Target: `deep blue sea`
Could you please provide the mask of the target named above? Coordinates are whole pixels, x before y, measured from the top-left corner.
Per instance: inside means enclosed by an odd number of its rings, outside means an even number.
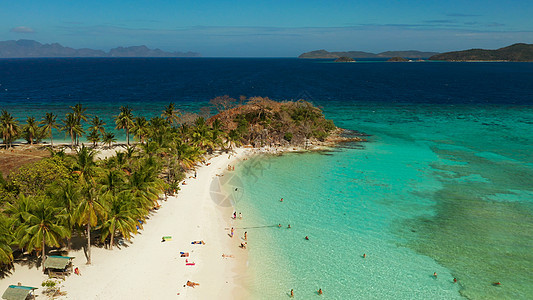
[[[136,115],[157,116],[170,101],[185,111],[196,111],[216,96],[262,96],[277,100],[305,99],[321,107],[337,126],[369,133],[369,143],[344,145],[328,152],[257,157],[240,163],[235,173],[242,187],[235,208],[245,216],[236,234],[248,231],[249,271],[244,283],[254,299],[285,299],[292,288],[300,299],[317,298],[316,290],[321,287],[327,299],[531,299],[533,292],[533,63],[458,63],[436,62],[388,63],[381,61],[362,61],[354,63],[332,63],[324,60],[195,58],[188,59],[0,59],[0,108],[7,110],[23,121],[30,114],[39,118],[49,111],[64,115],[73,104],[82,103],[90,114],[100,115],[113,128],[112,117],[122,105],[129,105]],[[263,227],[283,223],[283,228]]]

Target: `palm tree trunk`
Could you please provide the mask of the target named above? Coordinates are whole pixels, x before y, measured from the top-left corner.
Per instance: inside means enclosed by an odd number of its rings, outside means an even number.
[[[51,146],[53,149],[53,136],[52,129],[50,129],[50,134],[51,142]]]
[[[110,249],[112,250],[114,243],[114,237],[115,227],[116,226],[112,225],[112,228],[110,240]]]
[[[128,127],[126,127],[127,141],[127,145],[129,146],[130,145],[129,138],[129,131]]]
[[[91,228],[90,223],[90,219],[87,225],[87,264],[91,264],[91,250],[90,233]]]
[[[70,132],[71,140],[71,145],[73,149],[74,147],[74,134],[71,128]]]
[[[42,261],[43,273],[45,270],[45,240],[43,235],[42,248]]]

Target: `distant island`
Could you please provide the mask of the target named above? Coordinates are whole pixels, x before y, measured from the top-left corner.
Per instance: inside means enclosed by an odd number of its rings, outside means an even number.
[[[408,62],[409,60],[405,58],[401,57],[393,57],[387,60],[389,62]]]
[[[349,57],[343,56],[344,57],[340,57],[334,60],[336,61],[333,62],[355,62],[355,59]]]
[[[436,52],[423,52],[415,50],[401,51],[390,51],[382,52],[377,54],[373,53],[358,51],[336,52],[331,52],[324,50],[314,50],[316,51],[307,52],[302,54],[297,58],[312,59],[336,59],[341,57],[358,58],[384,58],[399,57],[419,59],[422,58],[426,58],[439,54]]]
[[[47,44],[42,44],[36,41],[20,39],[18,40],[0,41],[0,58],[27,58],[50,57],[197,57],[202,56],[198,53],[194,52],[166,52],[159,49],[151,49],[143,45],[139,46],[121,47],[114,48],[107,52],[87,48],[77,49],[63,46],[57,43]]]
[[[461,51],[457,51],[438,54],[430,57],[429,60],[454,61],[502,61],[525,62],[533,62],[533,44],[518,43],[506,47],[495,50],[473,49]]]

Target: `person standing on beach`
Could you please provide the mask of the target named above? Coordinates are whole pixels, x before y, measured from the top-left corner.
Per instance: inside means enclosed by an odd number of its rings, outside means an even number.
[[[247,238],[247,232],[245,232],[244,235],[244,239],[246,242]]]
[[[242,219],[242,212],[239,212],[239,219]]]
[[[232,226],[231,231],[231,238],[233,238],[234,233],[234,229]]]

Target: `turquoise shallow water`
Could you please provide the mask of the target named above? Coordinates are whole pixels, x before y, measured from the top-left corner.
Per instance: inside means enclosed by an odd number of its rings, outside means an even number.
[[[262,156],[241,163],[236,172],[243,182],[243,194],[235,208],[246,216],[239,234],[246,230],[249,238],[250,266],[256,278],[247,283],[254,297],[260,299],[279,299],[287,296],[290,289],[303,298],[315,297],[318,288],[322,288],[326,297],[334,299],[451,299],[459,298],[482,299],[526,299],[533,294],[533,175],[533,137],[532,124],[533,110],[529,108],[488,107],[481,110],[473,107],[352,105],[326,113],[344,128],[361,130],[372,135],[362,149],[342,147],[330,152],[303,154],[287,154],[280,157]],[[282,228],[262,226],[279,224]],[[500,281],[501,287],[490,284]],[[455,276],[459,283],[452,283]]]

